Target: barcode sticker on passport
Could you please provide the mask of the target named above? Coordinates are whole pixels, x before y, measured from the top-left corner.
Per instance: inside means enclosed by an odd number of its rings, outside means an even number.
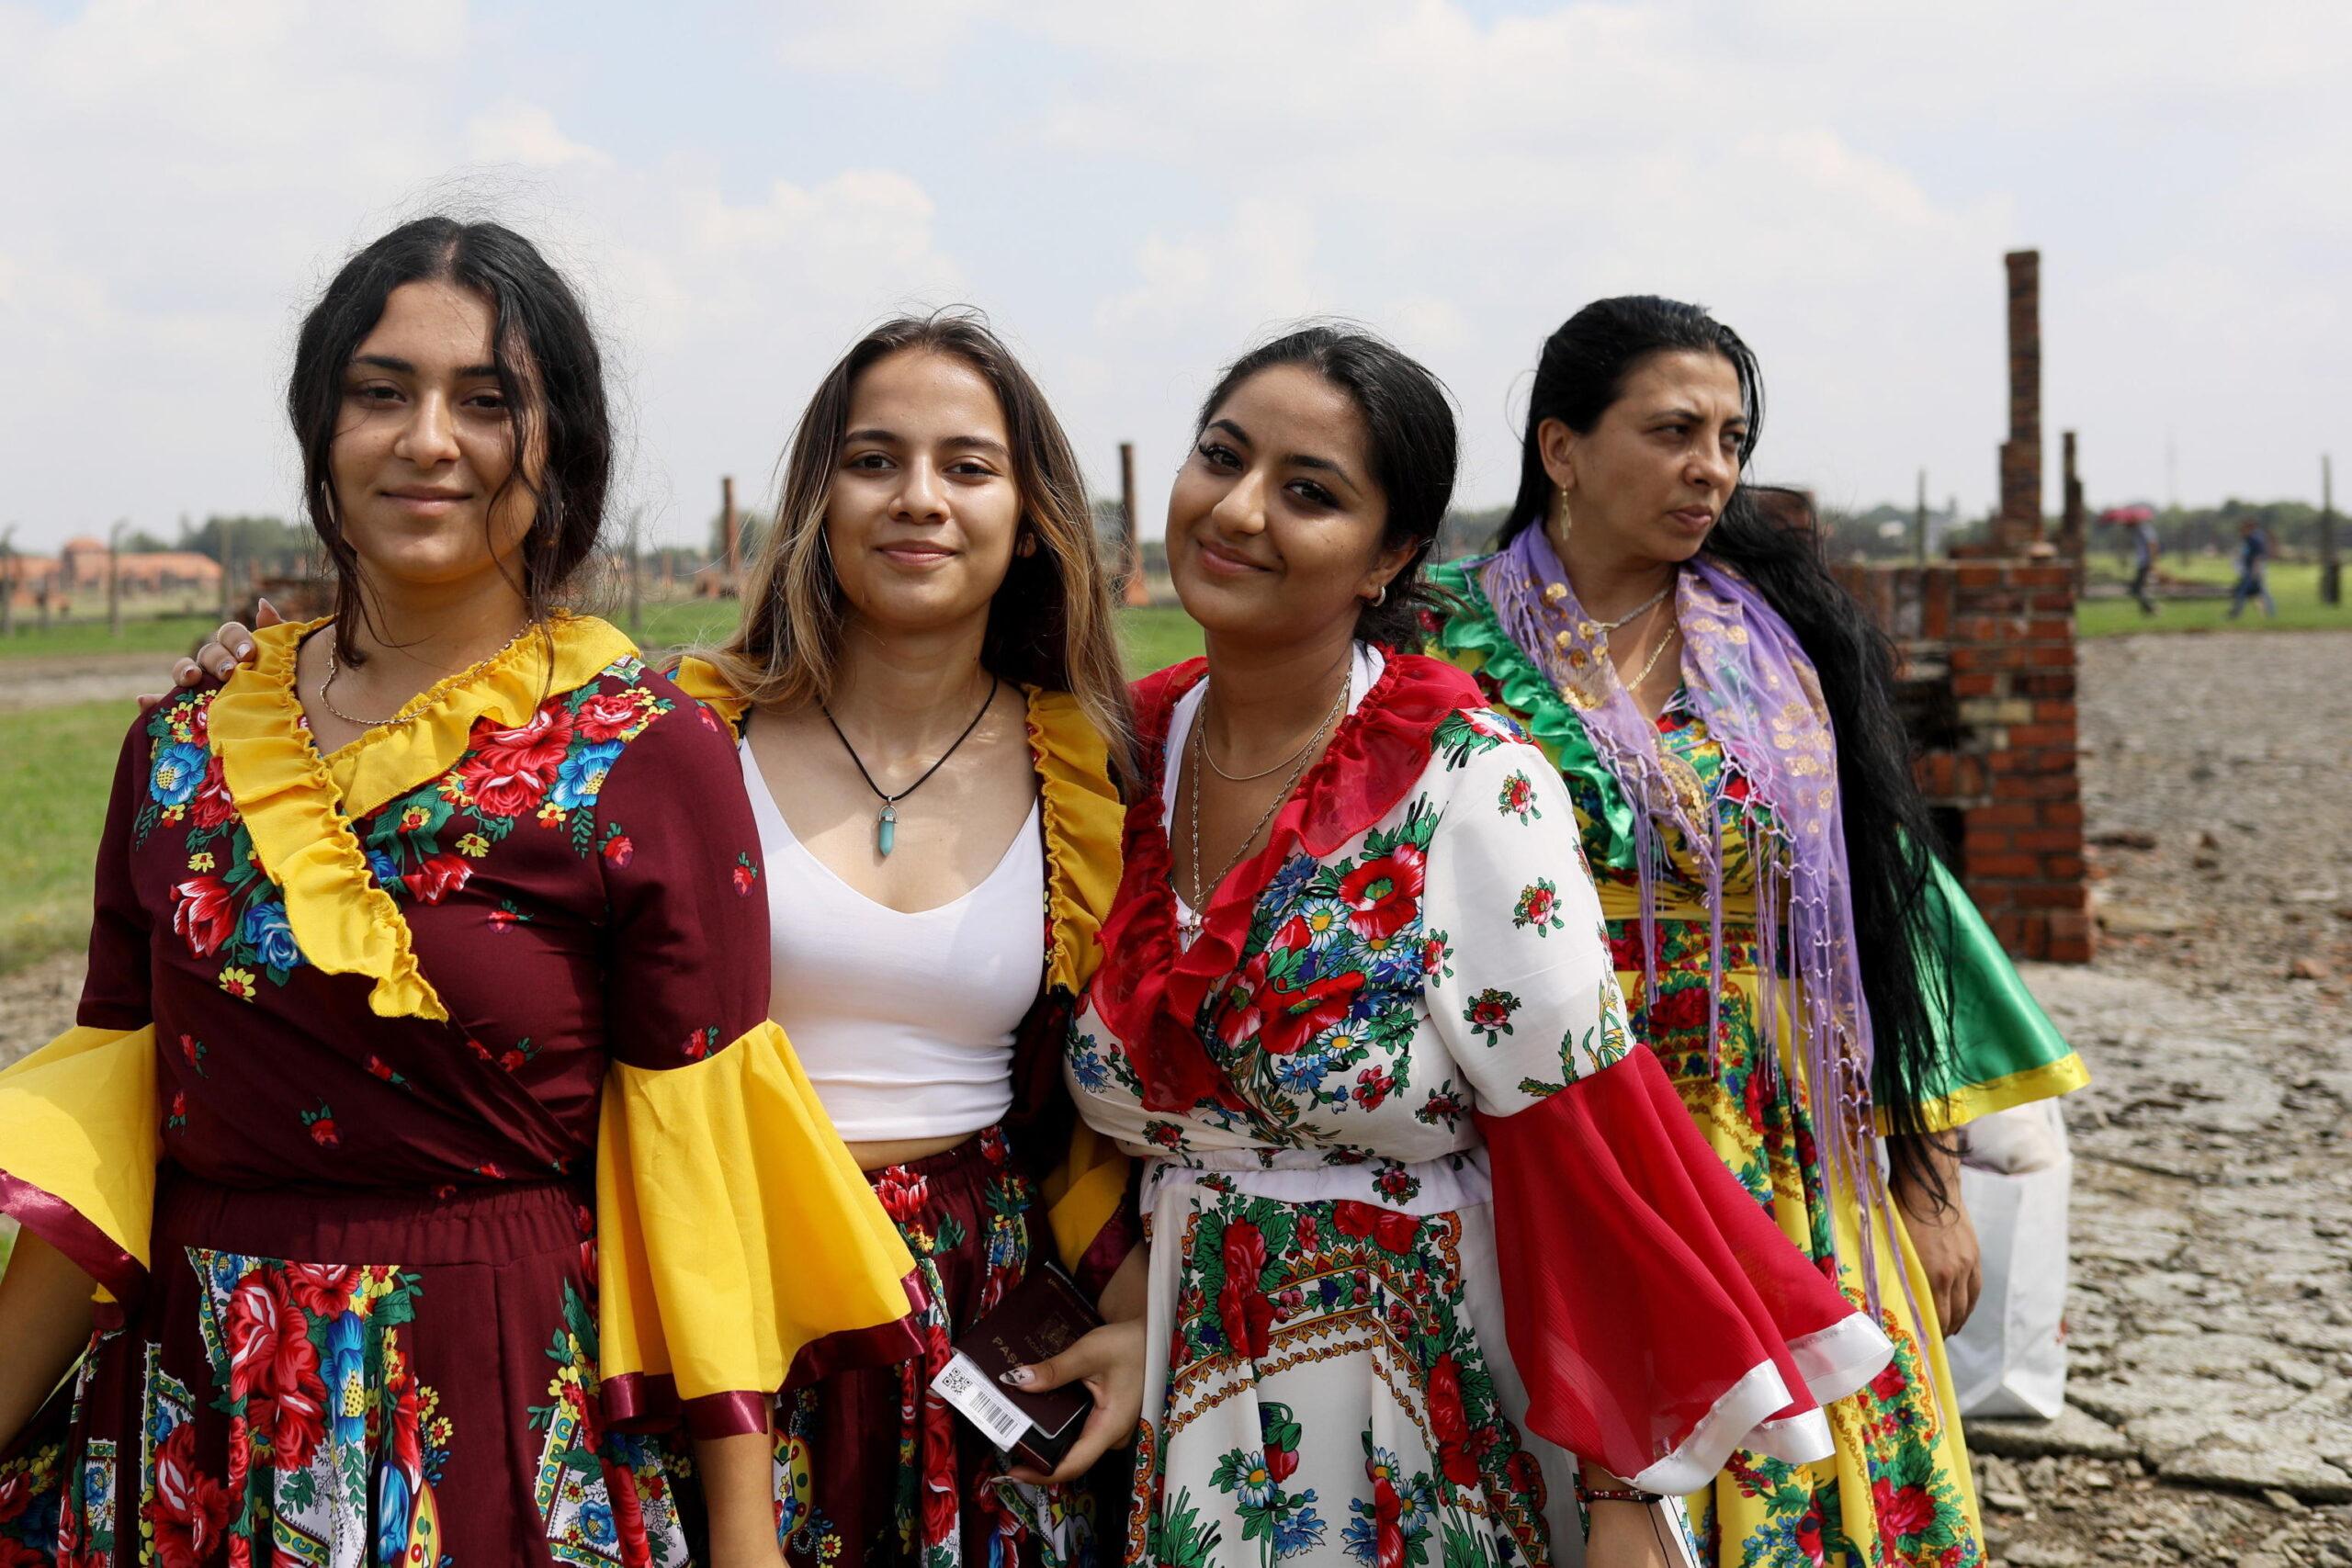
[[[930,1386],[945,1401],[973,1422],[1001,1450],[1008,1450],[1031,1426],[1027,1416],[995,1387],[976,1364],[961,1352],[955,1353]]]

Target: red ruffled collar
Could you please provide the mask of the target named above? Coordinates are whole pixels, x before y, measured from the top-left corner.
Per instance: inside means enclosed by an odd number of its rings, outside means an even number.
[[[1184,1111],[1204,1100],[1242,1110],[1243,1100],[1207,1052],[1194,1026],[1208,996],[1238,965],[1255,905],[1280,868],[1296,852],[1321,858],[1383,818],[1411,789],[1428,766],[1434,731],[1450,715],[1486,705],[1471,677],[1449,663],[1417,655],[1393,655],[1361,703],[1341,722],[1328,748],[1273,819],[1265,849],[1228,874],[1211,896],[1200,934],[1188,950],[1181,945],[1162,797],[1168,733],[1174,706],[1206,674],[1206,660],[1197,658],[1139,681],[1134,690],[1144,777],[1131,795],[1124,829],[1122,882],[1100,934],[1104,956],[1092,982],[1091,1001],[1137,1068],[1143,1106],[1151,1111]]]

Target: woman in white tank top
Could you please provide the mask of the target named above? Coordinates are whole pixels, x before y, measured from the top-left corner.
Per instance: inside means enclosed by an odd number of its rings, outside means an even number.
[[[1084,488],[1066,437],[1035,386],[986,327],[962,314],[889,321],[863,339],[824,378],[794,435],[776,525],[748,579],[744,624],[724,645],[682,661],[678,682],[736,728],[761,839],[771,918],[772,1008],[826,1110],[910,1247],[925,1300],[923,1359],[870,1371],[799,1368],[776,1413],[777,1541],[792,1564],[964,1562],[1059,1564],[1090,1556],[1095,1509],[1084,1493],[1034,1475],[1006,1481],[996,1450],[928,1391],[955,1336],[987,1313],[1040,1257],[1057,1256],[1112,1322],[1064,1356],[1088,1372],[1098,1407],[1059,1477],[1076,1476],[1132,1431],[1141,1398],[1142,1276],[1125,1158],[1079,1123],[1060,1077],[1060,1050],[1072,999],[1092,970],[1097,926],[1115,886],[1130,717]],[[752,1542],[714,1542],[714,1562],[759,1562]]]
[[[1143,1275],[1127,1159],[1078,1120],[1060,1072],[1067,1020],[1098,958],[1097,930],[1116,886],[1132,718],[1083,482],[1066,436],[1034,382],[978,319],[952,314],[888,321],[863,339],[822,381],[796,430],[777,525],[750,571],[743,626],[721,646],[682,660],[676,682],[741,736],[740,759],[761,832],[762,865],[740,868],[741,883],[763,882],[771,916],[771,1013],[916,1260],[924,1357],[879,1370],[837,1371],[818,1355],[795,1365],[775,1413],[773,1473],[706,1467],[699,1478],[716,1520],[765,1517],[759,1491],[772,1487],[776,1533],[711,1540],[713,1567],[957,1562],[1055,1565],[1084,1559],[1098,1527],[1117,1554],[1122,1519],[1096,1519],[1092,1496],[1063,1483],[1132,1433],[1141,1404]],[[1054,1372],[1087,1382],[1097,1407],[1057,1477],[1005,1476],[998,1453],[927,1391],[955,1336],[990,1309],[1040,1256],[1057,1258],[1110,1322],[1056,1359]],[[217,641],[174,671],[181,685],[234,660],[246,628],[224,625]]]

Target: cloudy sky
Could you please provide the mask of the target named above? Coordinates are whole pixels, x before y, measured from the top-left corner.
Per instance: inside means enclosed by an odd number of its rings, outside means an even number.
[[[2346,248],[2352,246],[2352,6],[1990,0],[1928,10],[1843,0],[1548,5],[1538,0],[1202,0],[1153,7],[1077,0],[865,0],[836,6],[520,4],[418,0],[369,7],[237,0],[0,4],[0,519],[35,549],[122,517],[167,536],[181,513],[292,510],[294,461],[277,403],[296,318],[344,254],[396,220],[449,203],[503,217],[544,242],[590,294],[616,353],[633,432],[628,493],[655,536],[700,540],[725,472],[763,494],[792,420],[824,366],[875,318],[912,304],[976,301],[1023,352],[1071,426],[1099,491],[1115,491],[1117,442],[1136,443],[1145,526],[1156,531],[1193,403],[1221,361],[1287,317],[1333,311],[1372,321],[1435,367],[1456,394],[1468,440],[1461,501],[1507,500],[1526,375],[1541,336],[1589,298],[1638,289],[1705,301],[1758,348],[1772,402],[1758,470],[1844,504],[1907,498],[1923,466],[1934,498],[1989,506],[2005,422],[2001,252],[2041,246],[2052,504],[2059,427],[2080,429],[2092,500],[2312,495],[2323,449],[2352,460]]]

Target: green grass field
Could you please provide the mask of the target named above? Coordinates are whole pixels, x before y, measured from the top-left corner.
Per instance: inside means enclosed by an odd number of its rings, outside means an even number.
[[[0,715],[0,863],[10,868],[0,901],[0,973],[85,942],[89,928],[92,863],[104,822],[114,766],[134,710],[129,702],[103,702]]]
[[[0,637],[0,659],[69,656],[129,652],[153,652],[168,657],[188,653],[220,624],[214,615],[170,615],[127,619],[121,638],[111,637],[103,613],[41,629],[32,616],[20,611],[12,636]]]
[[[122,738],[134,715],[127,700],[0,714],[0,864],[10,868],[0,895],[0,974],[85,942],[89,923],[92,861],[104,822],[107,792]],[[1129,667],[1140,673],[1198,653],[1198,629],[1176,608],[1123,611],[1119,626]],[[149,637],[161,624],[130,623],[136,637],[118,645],[106,640],[104,624],[53,629],[47,637],[17,637],[8,650],[22,655],[27,642],[39,642],[41,652],[66,655],[99,649],[154,652],[159,665],[215,625],[208,617],[201,623],[175,623],[173,637]],[[641,637],[648,646],[676,646],[718,637],[733,623],[732,603],[691,602],[650,607]]]
[[[87,933],[92,855],[102,829],[109,775],[132,710],[128,703],[107,702],[0,716],[0,864],[11,868],[0,897],[0,974],[82,943]],[[2237,624],[2226,620],[2226,599],[2171,600],[2154,619],[2144,618],[2128,599],[2086,601],[2077,625],[2084,637],[2235,627],[2284,630],[2327,626],[2352,629],[2352,606],[2326,607],[2318,604],[2316,567],[2291,564],[2273,569],[2270,581],[2280,615],[2267,621],[2253,608]],[[0,644],[0,657],[116,650],[155,652],[159,658],[186,649],[197,635],[212,629],[209,616],[130,623],[124,642],[107,639],[103,621],[20,634]],[[1174,606],[1122,611],[1119,628],[1128,668],[1138,674],[1192,657],[1202,649],[1198,628]],[[718,637],[733,623],[733,603],[703,601],[650,606],[640,637],[648,647],[673,647]],[[2190,559],[2165,563],[2178,576],[2226,584],[2233,575],[2226,560]],[[2094,563],[2103,576],[2111,562]]]
[[[2314,563],[2273,565],[2267,581],[2278,613],[2275,619],[2264,616],[2258,604],[2250,604],[2235,622],[2228,618],[2228,597],[2169,598],[2158,591],[2159,614],[2148,617],[2130,598],[2086,598],[2077,608],[2077,634],[2086,638],[2141,633],[2168,633],[2225,629],[2290,631],[2324,628],[2352,629],[2352,602],[2330,607],[2319,602],[2319,569]],[[2170,558],[2159,559],[2159,570],[2178,579],[2225,588],[2236,580],[2234,564],[2222,558]],[[2093,559],[2093,581],[2117,579],[2111,559]]]

